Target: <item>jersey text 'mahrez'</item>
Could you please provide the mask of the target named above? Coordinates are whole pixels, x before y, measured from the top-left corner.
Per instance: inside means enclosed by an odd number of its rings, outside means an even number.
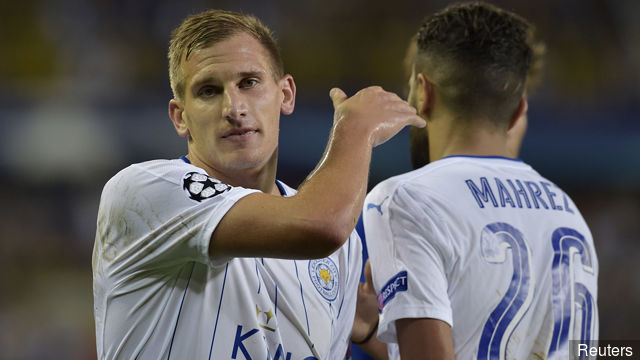
[[[570,205],[564,192],[552,183],[541,181],[528,181],[516,179],[502,179],[495,176],[492,181],[485,177],[481,177],[476,181],[469,179],[465,180],[471,194],[475,199],[480,208],[484,208],[488,204],[496,208],[509,206],[513,208],[543,209],[550,210],[565,211],[573,214],[574,212]]]

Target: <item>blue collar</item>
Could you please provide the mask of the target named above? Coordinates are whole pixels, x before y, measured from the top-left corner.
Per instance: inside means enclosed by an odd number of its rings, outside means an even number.
[[[276,179],[276,184],[281,194],[281,195],[286,197],[287,195],[286,191],[283,184],[280,181]]]
[[[500,159],[519,162],[524,162],[520,159],[516,159],[502,156],[490,156],[470,155],[451,155],[442,158],[439,160],[450,158],[462,157],[463,158],[470,158],[491,159]]]

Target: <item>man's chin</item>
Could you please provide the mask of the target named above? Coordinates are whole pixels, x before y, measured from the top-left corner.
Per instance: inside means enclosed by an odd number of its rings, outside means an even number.
[[[240,153],[228,158],[225,162],[225,168],[236,171],[249,171],[255,169],[264,167],[266,163],[268,163],[269,158],[262,155],[257,154],[253,153]]]

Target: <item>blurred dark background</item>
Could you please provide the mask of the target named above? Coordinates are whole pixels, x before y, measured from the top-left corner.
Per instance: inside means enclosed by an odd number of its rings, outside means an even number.
[[[103,184],[120,169],[132,163],[158,158],[175,158],[186,153],[186,143],[176,135],[166,112],[171,93],[168,81],[166,51],[170,31],[188,14],[212,7],[254,13],[273,29],[282,49],[286,70],[294,76],[298,89],[296,112],[281,119],[280,179],[297,186],[320,158],[333,119],[328,90],[338,85],[350,94],[373,83],[402,94],[405,84],[402,61],[408,41],[425,15],[447,5],[448,1],[356,1],[342,2],[281,0],[270,2],[244,0],[226,1],[25,0],[0,2],[0,233],[0,359],[94,359],[95,353],[91,278],[91,259],[98,202]],[[535,23],[548,48],[541,83],[529,101],[529,131],[520,156],[572,196],[591,227],[600,259],[600,339],[640,339],[640,233],[640,21],[640,1],[571,0],[505,1],[493,2],[521,14]],[[407,131],[374,150],[370,187],[387,177],[410,170]]]

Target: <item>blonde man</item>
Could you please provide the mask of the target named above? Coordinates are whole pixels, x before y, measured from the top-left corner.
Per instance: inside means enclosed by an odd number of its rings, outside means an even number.
[[[405,125],[424,125],[415,110],[396,96],[379,88],[366,88],[350,98],[337,88],[330,93],[335,108],[334,123],[325,155],[298,192],[276,180],[279,122],[280,113],[289,114],[294,110],[296,88],[292,76],[284,73],[277,47],[268,29],[252,16],[213,9],[187,18],[173,33],[169,51],[171,85],[175,96],[169,103],[169,115],[178,134],[188,139],[188,154],[180,159],[150,161],[129,166],[107,182],[101,198],[93,262],[96,331],[98,358],[177,359],[339,359],[345,356],[353,320],[356,287],[360,266],[358,236],[351,233],[363,202],[372,147],[387,140]]]

